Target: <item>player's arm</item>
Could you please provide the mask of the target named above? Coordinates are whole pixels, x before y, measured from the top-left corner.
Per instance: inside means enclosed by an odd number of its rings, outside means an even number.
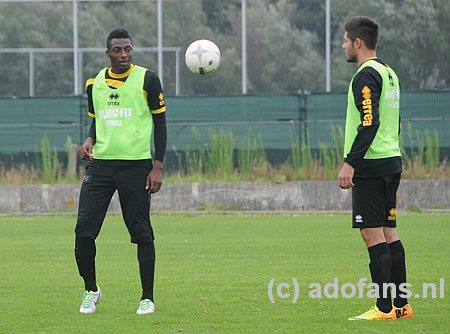
[[[96,132],[95,113],[92,96],[92,90],[94,79],[95,78],[91,78],[86,81],[86,91],[88,106],[88,114],[92,119],[90,129],[87,137],[82,145],[80,149],[80,157],[83,159],[92,160],[92,148],[95,142],[96,138]]]
[[[357,74],[353,80],[352,91],[353,91],[355,104],[360,113],[360,118],[361,122],[358,127],[358,131],[350,151],[347,155],[345,161],[352,166],[356,167],[363,162],[364,157],[375,137],[379,127],[379,101],[382,89],[382,79],[379,73],[374,69],[370,67],[366,67]]]
[[[155,73],[147,70],[144,83],[144,90],[147,95],[147,101],[152,115],[154,130],[153,128],[154,136],[154,145],[155,151],[154,155],[153,168],[147,179],[146,189],[153,193],[159,191],[162,183],[163,173],[163,164],[167,141],[167,132],[165,112],[166,110],[164,96],[159,78]]]
[[[166,117],[164,112],[159,114],[152,114],[153,121],[154,125],[154,142],[155,150],[154,159],[156,164],[157,161],[163,163],[166,148],[167,140],[167,136]]]

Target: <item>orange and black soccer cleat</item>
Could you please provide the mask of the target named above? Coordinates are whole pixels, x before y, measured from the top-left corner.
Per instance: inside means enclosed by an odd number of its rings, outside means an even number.
[[[396,314],[397,319],[404,318],[412,318],[414,317],[414,313],[412,308],[410,304],[407,304],[401,308],[396,308],[394,305],[394,309]]]

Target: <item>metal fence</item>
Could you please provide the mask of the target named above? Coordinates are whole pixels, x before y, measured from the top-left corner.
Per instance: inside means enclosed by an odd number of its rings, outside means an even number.
[[[167,98],[168,145],[167,149],[168,155],[209,145],[209,135],[221,130],[232,131],[235,138],[245,136],[250,129],[254,135],[261,134],[266,151],[283,151],[288,155],[292,145],[292,137],[308,141],[308,145],[314,150],[319,149],[320,142],[329,146],[336,145],[333,135],[333,129],[344,126],[346,110],[346,94],[291,94],[293,95],[217,96],[184,96]],[[0,98],[0,155],[3,163],[20,154],[30,156],[40,152],[42,137],[48,135],[51,146],[63,153],[68,136],[75,144],[81,144],[86,136],[91,121],[87,114],[85,96],[73,97],[27,98]],[[413,147],[418,144],[411,140],[410,131],[415,135],[423,135],[427,131],[435,131],[439,134],[440,147],[445,151],[450,149],[450,92],[403,92],[401,106],[403,141],[405,147]]]
[[[73,48],[0,48],[0,54],[8,54],[15,55],[26,54],[28,57],[28,93],[29,97],[35,97],[35,83],[36,79],[35,70],[35,55],[58,54],[64,54],[77,57],[77,69],[78,73],[73,77],[76,82],[74,89],[77,92],[81,91],[85,83],[84,63],[83,59],[86,54],[99,53],[105,53],[105,48],[94,48],[77,48],[75,52]],[[175,54],[175,62],[174,66],[175,70],[175,76],[174,80],[175,84],[175,96],[180,95],[180,57],[181,47],[162,47],[161,52],[170,52]],[[155,47],[134,47],[133,50],[136,53],[156,53],[160,50]]]

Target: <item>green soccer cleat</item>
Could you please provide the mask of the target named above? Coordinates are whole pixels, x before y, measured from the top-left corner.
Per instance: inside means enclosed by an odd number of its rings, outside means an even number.
[[[102,299],[102,295],[101,291],[99,287],[97,287],[97,291],[96,292],[90,291],[85,291],[83,295],[83,299],[82,303],[80,307],[80,313],[87,314],[94,313],[96,310],[96,305],[100,303]]]
[[[149,299],[144,299],[140,301],[139,307],[136,313],[139,315],[141,315],[150,314],[155,312],[155,306],[153,302]]]

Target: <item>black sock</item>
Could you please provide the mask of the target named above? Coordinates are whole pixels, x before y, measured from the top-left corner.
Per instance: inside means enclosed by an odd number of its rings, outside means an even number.
[[[95,241],[90,237],[75,237],[75,256],[80,276],[83,278],[85,285],[85,290],[90,291],[97,291],[96,279],[95,266],[95,262],[96,250]]]
[[[391,278],[392,282],[396,285],[397,291],[396,295],[394,299],[394,306],[398,308],[405,306],[408,302],[407,298],[403,298],[398,295],[403,294],[399,289],[400,284],[406,283],[406,272],[405,253],[404,248],[400,240],[397,240],[389,245],[392,260],[391,267]]]
[[[140,275],[142,288],[142,295],[141,300],[145,299],[149,299],[154,302],[153,290],[154,282],[155,260],[155,250],[154,243],[153,242],[146,244],[138,244],[137,250],[139,266]]]
[[[383,242],[370,247],[368,249],[370,260],[369,266],[373,283],[375,283],[378,285],[379,293],[379,297],[377,300],[377,306],[381,312],[389,313],[392,309],[392,302],[390,294],[390,290],[388,290],[388,293],[385,298],[383,295],[383,285],[391,282],[391,256],[389,248],[386,242]]]

